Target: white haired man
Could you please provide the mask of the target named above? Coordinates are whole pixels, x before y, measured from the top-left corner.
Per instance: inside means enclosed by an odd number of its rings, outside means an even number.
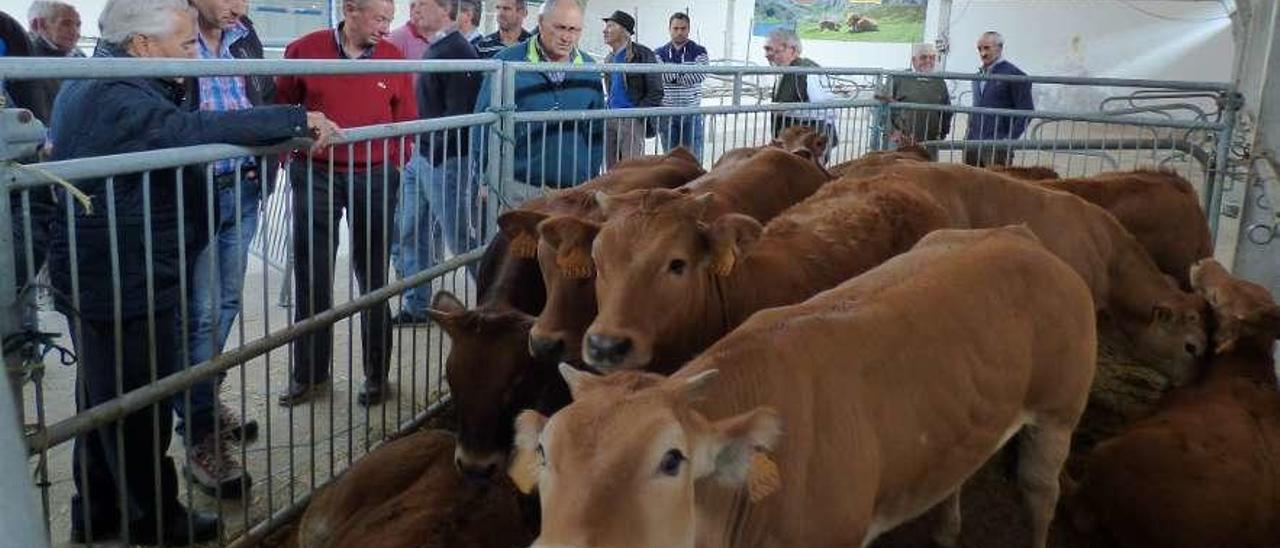
[[[91,208],[57,218],[53,224],[49,256],[52,286],[69,298],[56,305],[68,319],[78,360],[76,405],[82,412],[181,369],[179,319],[181,256],[192,257],[208,243],[205,194],[182,182],[202,180],[196,167],[179,176],[173,169],[74,181],[75,186],[92,197]],[[255,146],[310,135],[323,147],[337,129],[323,114],[307,112],[300,106],[267,106],[225,111],[193,110],[184,99],[183,78],[111,78],[67,81],[56,99],[52,125],[53,161],[213,143]],[[168,400],[141,409],[77,437],[73,454],[74,484],[71,541],[80,543],[124,539],[126,544],[169,545],[210,541],[217,536],[217,518],[188,510],[179,503],[176,468],[166,453],[171,438],[172,416]],[[94,57],[145,58],[191,58],[197,54],[195,10],[184,0],[109,0],[99,18],[101,39]]]
[[[912,72],[923,76],[895,76],[890,81],[892,100],[898,102],[947,105],[951,103],[946,81],[940,78],[922,77],[935,71],[938,55],[936,47],[928,42],[913,45],[911,63]],[[951,131],[952,112],[921,110],[894,109],[891,119],[890,141],[898,146],[910,146],[919,142],[942,139]]]
[[[820,76],[815,74],[784,74],[777,79],[772,96],[772,102],[779,103],[825,102],[837,99]],[[797,34],[791,29],[779,27],[769,33],[764,49],[766,57],[771,65],[782,67],[819,67],[817,63],[801,56],[802,45]],[[795,125],[809,126],[825,135],[828,141],[828,152],[837,145],[837,134],[831,111],[826,109],[808,109],[774,114],[773,127],[775,138],[788,127]]]
[[[60,57],[67,56],[84,57],[76,46],[80,36],[81,21],[78,11],[70,4],[56,0],[35,0],[27,11],[31,38],[36,56],[43,57]]]
[[[983,108],[1035,110],[1031,83],[977,79],[973,81],[973,106]],[[1026,116],[1011,116],[987,114],[974,114],[969,118],[966,140],[1003,140],[1018,139],[1024,131],[1030,118]],[[982,64],[979,75],[1005,75],[1023,76],[1027,74],[1003,57],[1004,38],[997,32],[987,31],[981,35],[976,45]],[[965,149],[965,164],[983,167],[994,165],[1009,165],[1013,158],[1013,148],[994,145],[989,145],[974,149]]]

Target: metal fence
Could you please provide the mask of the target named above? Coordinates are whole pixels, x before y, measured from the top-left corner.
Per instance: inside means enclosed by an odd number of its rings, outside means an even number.
[[[470,63],[282,61],[243,62],[64,60],[33,65],[0,59],[0,79],[69,78],[478,72],[487,76],[487,108],[470,115],[346,129],[343,137],[318,157],[295,151],[307,145],[296,141],[263,148],[207,145],[26,165],[0,165],[0,223],[22,228],[0,232],[0,320],[10,372],[24,385],[19,394],[32,472],[40,491],[46,527],[55,543],[65,541],[73,521],[91,517],[89,506],[71,507],[73,453],[92,449],[70,441],[108,435],[119,462],[134,454],[122,429],[106,430],[126,418],[150,426],[153,471],[169,456],[184,467],[191,432],[166,445],[171,416],[191,423],[192,388],[226,375],[218,394],[239,415],[260,421],[259,441],[226,444],[252,478],[248,493],[231,498],[203,493],[188,480],[177,482],[181,504],[218,513],[223,524],[218,544],[253,545],[296,516],[313,493],[377,444],[423,423],[447,401],[442,362],[450,341],[428,323],[390,329],[381,324],[391,306],[404,310],[405,290],[450,291],[469,304],[477,299],[472,271],[499,211],[532,194],[580,182],[611,165],[611,156],[662,152],[677,143],[692,147],[707,168],[728,149],[768,143],[783,116],[812,121],[830,128],[832,165],[893,144],[890,138],[903,114],[948,117],[951,130],[920,141],[943,161],[961,161],[966,150],[1001,150],[1016,165],[1042,165],[1068,176],[1151,166],[1175,170],[1196,185],[1212,213],[1226,181],[1236,100],[1227,85],[1119,80],[992,77],[986,81],[1024,81],[1042,87],[1126,89],[1091,111],[1017,111],[890,101],[895,79],[919,75],[872,69]],[[701,107],[534,111],[522,109],[516,79],[530,72],[598,75],[614,72],[705,72],[721,92],[707,94]],[[219,301],[216,288],[237,275],[187,256],[200,250],[172,244],[177,277],[169,289],[157,268],[167,251],[158,226],[168,219],[153,200],[172,199],[179,241],[194,231],[218,232],[212,198],[221,192],[232,222],[219,233],[238,235],[225,250],[249,254],[239,303],[210,316],[229,338],[204,356],[190,344],[192,331],[215,329],[190,322],[192,308]],[[55,273],[72,291],[53,290],[53,307],[37,307],[22,283],[39,278],[41,237],[33,234],[41,191],[57,196],[55,219],[66,227],[70,272]],[[413,163],[413,151],[459,150],[464,140],[472,143],[463,166],[430,180],[420,175],[414,193],[441,186],[462,233],[444,234],[432,211],[404,204],[426,202],[394,191],[404,180],[398,166]],[[775,78],[788,72],[823,79],[839,99],[819,104],[773,104],[766,100]],[[212,161],[253,156],[258,166],[268,166],[293,150],[277,176],[266,169],[259,181],[214,176]],[[1027,133],[1016,139],[965,139],[968,127],[987,115],[1027,121]],[[329,368],[332,379],[306,404],[280,408],[275,399],[289,390],[290,376],[322,374]],[[391,396],[380,405],[361,407],[358,394],[370,359],[385,364]],[[113,369],[110,394],[84,406],[88,362]],[[104,205],[101,225],[90,225],[68,184],[87,181],[97,181],[91,203]],[[107,265],[76,257],[77,239],[99,238]],[[954,104],[974,75],[939,74],[951,87]],[[176,323],[158,309],[164,291],[176,291]],[[393,261],[383,247],[394,240],[399,256],[385,285],[377,273]],[[130,503],[120,487],[137,483],[118,477],[108,506]],[[135,196],[145,206],[135,220],[116,209]],[[141,302],[130,302],[126,282],[132,274],[142,281]],[[97,275],[112,290],[107,296],[82,292]],[[70,337],[99,327],[98,347]],[[245,226],[244,209],[260,206],[256,228]],[[106,319],[84,317],[85,306],[108,310]],[[145,374],[126,383],[127,368],[141,366]],[[90,475],[82,454],[74,474]],[[584,167],[582,173],[561,174],[565,164]],[[332,330],[332,343],[308,338]],[[405,266],[402,261],[414,249],[419,262]],[[313,263],[319,254],[332,258],[329,265]],[[566,135],[584,140],[565,149]],[[691,144],[691,127],[698,127],[701,138]],[[316,292],[331,287],[330,303]],[[143,259],[120,251],[130,245]],[[345,203],[345,214],[327,213]]]

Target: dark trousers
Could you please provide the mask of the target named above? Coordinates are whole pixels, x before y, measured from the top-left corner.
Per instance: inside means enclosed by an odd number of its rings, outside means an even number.
[[[153,531],[158,517],[164,516],[168,528],[178,507],[176,466],[166,454],[171,438],[172,416],[167,400],[127,415],[123,419],[77,437],[74,444],[73,471],[76,493],[73,497],[71,519],[75,528],[92,528],[93,537],[101,538],[107,533],[119,530],[121,510],[126,511],[131,530]],[[176,307],[155,312],[154,335],[149,337],[147,316],[142,316],[123,321],[120,337],[122,358],[119,381],[124,392],[117,392],[116,339],[114,322],[81,320],[78,325],[74,317],[68,316],[79,365],[77,378],[76,409],[80,412],[150,383],[153,366],[158,379],[181,369],[177,348],[178,335]],[[154,348],[155,360],[153,365],[148,348]],[[83,523],[86,509],[91,523]],[[122,501],[120,488],[127,490]]]
[[[992,166],[1006,166],[1010,165],[1013,158],[1013,151],[1007,148],[993,146],[991,147],[984,147],[977,149],[966,149],[964,155],[964,163],[971,166],[986,168]]]
[[[340,240],[336,227],[345,209],[350,224],[351,264],[362,294],[384,287],[388,281],[389,239],[394,230],[393,213],[396,205],[399,176],[397,169],[376,167],[366,171],[329,172],[322,166],[294,161],[290,175],[293,193],[292,204],[295,293],[295,319],[301,321],[332,307],[335,255]],[[392,339],[389,305],[384,302],[361,313],[361,345],[366,382],[378,384],[385,381],[390,361]],[[332,325],[298,338],[293,344],[294,356],[292,379],[302,385],[328,381],[332,359]]]

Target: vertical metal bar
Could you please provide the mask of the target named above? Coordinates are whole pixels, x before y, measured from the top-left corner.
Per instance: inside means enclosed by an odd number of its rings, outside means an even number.
[[[78,260],[78,242],[76,220],[76,201],[70,191],[66,189],[62,201],[65,205],[70,275],[72,309],[76,312],[66,319],[75,325],[74,333],[78,334],[77,346],[82,349],[81,342],[85,333],[82,316],[78,312],[82,309]],[[81,497],[88,502],[81,507],[81,517],[85,527],[86,537],[94,538],[93,524],[90,518],[92,496],[89,482],[80,482],[75,487]],[[76,360],[76,397],[83,395],[87,403],[88,395],[87,382],[83,360]],[[79,444],[80,455],[79,464],[82,478],[88,478],[87,457],[87,443]],[[0,191],[0,195],[8,194]],[[7,199],[0,196],[0,200]],[[7,206],[0,209],[7,210]]]
[[[743,73],[739,71],[734,73],[733,78],[733,85],[732,106],[741,106],[741,97],[743,89]]]
[[[1242,100],[1241,95],[1233,90],[1221,99],[1223,119],[1225,127],[1219,131],[1216,146],[1214,160],[1214,171],[1212,177],[1207,177],[1205,186],[1209,205],[1206,212],[1209,219],[1211,236],[1215,242],[1217,238],[1223,192],[1225,188],[1227,172],[1230,161],[1230,147],[1238,113]]]
[[[505,183],[514,180],[514,153],[515,124],[511,113],[515,108],[515,81],[517,73],[511,66],[504,62],[499,73],[503,82],[501,91],[502,95],[502,100],[500,104],[500,123],[503,135],[501,157],[502,165],[501,177],[499,178],[498,195],[501,199],[505,199],[506,195]],[[532,181],[521,181],[527,184],[532,184]],[[527,169],[531,169],[528,163],[526,158]],[[527,152],[532,150],[526,147]],[[498,89],[492,92],[497,93]]]
[[[0,228],[0,269],[0,338],[6,338],[21,331],[22,325],[21,303],[18,297],[17,275],[12,227],[11,196],[8,183],[10,177],[5,177],[0,185]],[[21,423],[24,412],[23,395],[23,381],[19,367],[23,357],[17,353],[11,354],[6,352],[4,358],[6,368],[10,373],[10,389],[12,389],[15,414]],[[0,165],[0,169],[5,176],[11,168]]]

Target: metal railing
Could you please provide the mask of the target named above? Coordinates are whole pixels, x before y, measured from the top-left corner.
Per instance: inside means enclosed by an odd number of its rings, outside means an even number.
[[[158,431],[170,400],[230,372],[223,395],[243,415],[262,419],[265,443],[228,445],[253,477],[253,496],[229,500],[198,495],[190,481],[180,487],[185,506],[217,511],[223,518],[222,544],[253,545],[303,510],[311,494],[380,442],[421,424],[447,401],[442,362],[450,343],[433,325],[399,328],[386,347],[364,341],[369,317],[393,303],[406,310],[405,291],[453,291],[466,303],[475,303],[475,281],[468,277],[501,208],[516,206],[523,197],[580,182],[607,169],[613,160],[639,153],[658,153],[678,144],[690,147],[708,169],[728,149],[768,143],[781,125],[799,120],[819,125],[833,141],[828,163],[839,163],[888,146],[898,115],[949,116],[950,128],[920,141],[943,161],[960,161],[965,151],[1002,150],[1015,164],[1049,166],[1066,176],[1081,176],[1107,170],[1160,166],[1177,171],[1199,188],[1212,220],[1221,192],[1236,108],[1228,85],[1137,80],[995,76],[985,80],[1033,83],[1038,86],[1093,86],[1131,88],[1150,94],[1189,94],[1218,97],[1222,116],[1209,119],[1189,108],[1161,108],[1153,113],[1127,108],[1089,112],[1021,111],[887,101],[893,78],[919,75],[871,68],[788,68],[745,66],[592,65],[394,61],[190,61],[58,60],[34,65],[0,58],[0,79],[480,72],[488,76],[488,109],[469,115],[351,128],[327,152],[412,142],[419,150],[472,137],[465,169],[453,174],[457,216],[467,219],[468,236],[444,254],[435,238],[440,225],[423,207],[405,207],[392,191],[361,207],[382,220],[361,230],[305,221],[334,207],[307,197],[322,190],[326,199],[357,203],[357,193],[397,186],[406,157],[368,161],[364,180],[346,184],[337,166],[295,152],[272,193],[263,194],[258,232],[246,245],[252,252],[232,336],[206,360],[190,360],[188,312],[192,280],[184,267],[178,279],[181,368],[127,389],[118,387],[106,402],[78,410],[72,403],[82,386],[83,362],[74,373],[43,354],[50,340],[36,338],[5,356],[32,381],[24,388],[28,443],[48,529],[59,541],[75,516],[62,503],[72,494],[70,441],[142,412]],[[135,174],[182,177],[186,169],[224,159],[254,157],[264,164],[307,143],[290,142],[268,147],[204,145],[0,168],[0,223],[27,226],[20,238],[0,230],[0,317],[5,338],[44,331],[66,336],[78,322],[79,294],[55,296],[64,315],[45,310],[33,315],[30,300],[18,299],[18,279],[33,280],[36,268],[30,203],[33,193],[54,189],[60,199],[57,215],[73,235],[87,234],[69,191],[56,181],[125,180]],[[679,108],[525,110],[517,83],[522,74],[551,72],[578,74],[698,72],[721,81],[724,99],[708,97],[702,106]],[[333,334],[332,381],[309,405],[278,410],[275,401],[302,365],[298,347],[317,333],[346,328]],[[829,79],[859,95],[828,102],[776,104],[760,100],[772,86],[761,82],[787,74]],[[374,239],[389,240],[397,234],[429,258],[386,282],[356,290],[361,262],[367,270],[382,254],[368,249]],[[360,410],[355,403],[360,372],[355,367],[371,349],[391,356],[387,366],[394,395],[381,406]],[[298,311],[309,297],[324,280],[296,268],[300,251],[327,253],[336,285],[332,305]],[[976,140],[964,138],[972,121],[992,117],[1026,120],[1030,132],[1024,137]],[[106,321],[119,352],[155,352],[157,330],[154,324],[135,340],[124,340],[124,321]],[[237,177],[228,189],[217,188],[208,169],[180,185],[210,196],[222,189],[239,197],[248,183]],[[586,165],[577,177],[549,177],[548,166]],[[567,135],[583,139],[560,155],[543,152]],[[974,74],[933,74],[947,81],[968,81]],[[209,219],[179,217],[179,226],[189,229]],[[155,264],[147,261],[142,269],[153,284]],[[121,218],[115,214],[105,230],[116,233]],[[143,235],[153,253],[152,230]],[[286,313],[272,302],[294,306]],[[113,361],[119,378],[122,356]],[[221,274],[210,272],[214,288]]]

